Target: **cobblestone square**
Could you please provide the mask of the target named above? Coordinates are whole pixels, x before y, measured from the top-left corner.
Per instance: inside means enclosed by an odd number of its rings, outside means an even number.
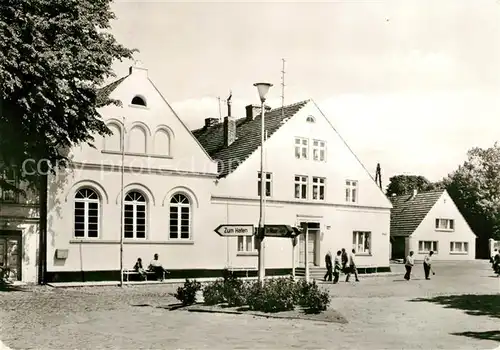
[[[245,349],[432,349],[494,349],[500,345],[500,279],[496,278],[487,262],[476,261],[467,263],[435,263],[436,275],[429,281],[425,280],[419,264],[415,269],[413,279],[409,282],[402,280],[403,265],[394,265],[393,270],[401,274],[397,276],[367,277],[360,276],[361,281],[334,285],[321,283],[332,295],[331,307],[339,312],[348,320],[347,324],[325,323],[297,320],[285,320],[261,318],[244,315],[194,313],[183,311],[169,311],[161,307],[177,301],[169,294],[175,291],[175,285],[137,285],[123,287],[87,287],[64,289],[45,287],[33,287],[25,291],[0,291],[0,340],[13,349]]]

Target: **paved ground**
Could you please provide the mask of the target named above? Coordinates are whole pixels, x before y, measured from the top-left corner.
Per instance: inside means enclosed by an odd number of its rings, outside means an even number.
[[[454,264],[435,264],[436,275],[429,281],[423,280],[420,267],[415,272],[415,279],[407,283],[399,276],[365,278],[358,283],[326,285],[333,297],[331,307],[336,309],[350,321],[347,325],[306,321],[266,319],[243,315],[208,314],[171,311],[156,307],[176,302],[169,294],[175,287],[168,285],[128,286],[122,290],[118,287],[86,287],[71,289],[54,289],[47,287],[36,287],[26,292],[10,291],[0,293],[0,340],[13,349],[176,349],[180,348],[213,349],[290,349],[317,348],[328,349],[492,349],[500,346],[500,279],[493,277],[491,269],[485,261]],[[395,269],[404,272],[401,264]],[[154,306],[137,306],[146,304]]]

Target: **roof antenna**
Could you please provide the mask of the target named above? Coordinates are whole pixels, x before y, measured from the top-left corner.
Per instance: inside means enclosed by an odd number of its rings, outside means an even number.
[[[221,102],[221,99],[218,95],[217,100],[218,98],[219,114],[219,122],[223,121],[222,120]]]
[[[281,108],[282,119],[284,119],[284,98],[285,80],[285,60],[286,59],[282,58],[282,72],[281,70],[282,75],[281,80],[282,80],[281,84],[282,88],[282,93],[281,97],[282,103],[282,110]]]

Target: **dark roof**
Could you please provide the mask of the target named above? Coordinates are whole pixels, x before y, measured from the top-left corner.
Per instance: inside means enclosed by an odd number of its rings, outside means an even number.
[[[106,102],[110,95],[128,76],[129,75],[127,75],[103,87],[98,90],[97,102],[98,106],[99,106]]]
[[[261,119],[260,114],[255,119],[248,121],[244,118],[236,119],[236,135],[237,139],[228,147],[224,147],[223,123],[219,123],[210,127],[191,131],[211,157],[218,162],[219,177],[224,177],[232,172],[256,150],[260,147],[261,137]],[[281,108],[274,109],[266,112],[265,117],[265,128],[267,131],[267,138],[271,137],[284,123],[287,119],[292,117],[303,107],[310,101],[308,100],[283,107],[283,113]]]
[[[390,197],[393,207],[391,211],[390,234],[392,236],[410,236],[415,230],[444,192],[442,189],[427,192],[417,193],[414,198],[412,194]]]

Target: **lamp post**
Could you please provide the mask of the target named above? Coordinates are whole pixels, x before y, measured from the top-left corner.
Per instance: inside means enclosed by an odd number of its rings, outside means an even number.
[[[120,286],[123,287],[123,253],[124,231],[124,192],[123,194],[124,188],[124,166],[125,144],[125,117],[122,118],[123,129],[121,133],[121,188],[120,192],[121,194],[120,225]]]
[[[258,253],[258,280],[260,284],[264,283],[265,274],[264,253],[264,242],[265,206],[265,198],[266,194],[265,192],[266,176],[264,172],[264,157],[265,113],[264,103],[266,99],[266,96],[272,84],[268,83],[256,83],[253,85],[257,87],[261,103],[261,146],[260,169],[260,209],[258,231],[259,246]]]

